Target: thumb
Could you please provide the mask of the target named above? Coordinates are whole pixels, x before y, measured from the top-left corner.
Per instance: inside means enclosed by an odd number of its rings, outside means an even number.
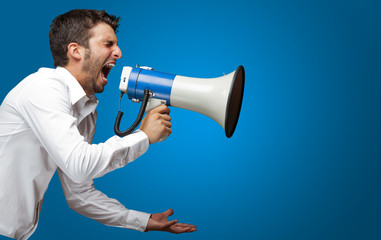
[[[174,214],[174,210],[170,208],[171,209],[166,210],[168,211],[163,212],[164,215],[168,217],[169,216],[173,215]]]

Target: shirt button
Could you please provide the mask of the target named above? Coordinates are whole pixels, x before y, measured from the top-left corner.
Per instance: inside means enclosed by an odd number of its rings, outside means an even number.
[[[143,150],[139,150],[138,154],[139,152],[139,155],[142,155],[143,154]]]
[[[139,229],[140,225],[140,224],[137,220],[136,223],[136,227],[138,227]]]

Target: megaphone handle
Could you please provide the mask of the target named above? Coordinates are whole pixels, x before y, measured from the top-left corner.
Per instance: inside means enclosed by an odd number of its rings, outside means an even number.
[[[154,98],[150,97],[152,98],[149,98],[146,108],[146,110],[144,111],[148,112],[153,109],[161,105],[166,104],[166,101],[164,100]]]
[[[114,126],[114,131],[118,136],[123,137],[128,135],[131,134],[140,123],[143,117],[149,98],[150,95],[149,90],[145,89],[144,92],[144,96],[143,98],[141,107],[139,111],[137,119],[135,121],[130,128],[124,131],[120,131],[119,126],[120,128],[120,122],[123,115],[123,112],[119,110]],[[123,93],[121,96],[122,97]]]
[[[146,112],[148,112],[153,109],[164,104],[166,104],[166,101],[164,100],[152,98],[149,98],[148,103],[146,108]],[[159,142],[164,141],[168,136],[169,135],[165,134],[157,141]]]

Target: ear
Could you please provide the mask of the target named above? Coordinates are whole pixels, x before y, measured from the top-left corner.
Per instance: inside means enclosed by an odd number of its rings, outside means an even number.
[[[76,43],[73,42],[68,45],[67,57],[68,55],[69,60],[72,59],[76,61],[80,61],[84,56],[85,51],[84,50],[82,46],[81,46],[77,43]]]

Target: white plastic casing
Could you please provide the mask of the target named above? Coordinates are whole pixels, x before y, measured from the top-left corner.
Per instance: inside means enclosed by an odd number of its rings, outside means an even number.
[[[126,66],[128,67],[123,67],[121,78],[121,79],[119,87],[120,91],[125,92],[123,93],[127,93],[128,82],[131,72],[133,68]]]

